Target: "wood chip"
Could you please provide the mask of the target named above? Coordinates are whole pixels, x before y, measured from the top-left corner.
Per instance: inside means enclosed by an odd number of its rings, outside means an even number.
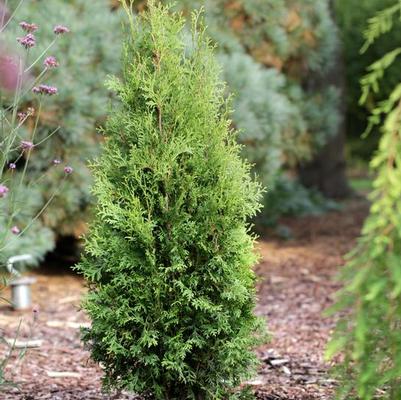
[[[81,374],[76,372],[60,371],[46,371],[48,376],[52,378],[80,378],[81,376]]]
[[[51,320],[53,321],[48,321],[47,320],[46,325],[53,328],[68,328],[79,329],[82,327],[90,327],[90,323],[88,322],[81,322],[65,321],[61,321]]]
[[[279,366],[290,363],[288,359],[272,359],[268,361],[270,362],[269,363],[273,366]]]
[[[284,277],[278,276],[271,276],[270,278],[270,282],[273,284],[277,284],[286,282],[289,279]]]
[[[249,381],[247,381],[243,384],[247,385],[252,386],[260,386],[264,385],[265,382],[261,379],[256,378],[256,379]]]
[[[16,340],[12,338],[7,338],[5,339],[9,346],[11,346],[15,348],[16,349],[33,348],[37,348],[42,346],[43,340],[37,339],[39,340],[29,340],[25,341],[21,340]]]
[[[11,327],[15,328],[16,327],[24,322],[24,319],[19,317],[17,319],[16,316],[0,315],[0,326],[9,328]]]
[[[65,297],[59,300],[58,303],[61,304],[71,303],[76,301],[80,301],[82,297],[81,295],[77,296],[78,295],[75,295],[71,296]]]

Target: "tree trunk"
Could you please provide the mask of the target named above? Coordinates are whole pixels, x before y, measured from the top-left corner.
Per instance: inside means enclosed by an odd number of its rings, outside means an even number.
[[[311,83],[318,86],[329,84],[333,85],[340,89],[340,105],[338,110],[341,120],[339,124],[337,133],[328,142],[315,156],[311,161],[300,165],[299,170],[299,175],[301,183],[307,187],[314,187],[323,193],[326,197],[333,198],[344,198],[350,195],[351,191],[346,178],[345,143],[345,114],[346,109],[345,94],[345,66],[342,52],[341,43],[336,55],[334,64],[330,71],[318,82]],[[331,9],[334,17],[333,1],[330,1]]]

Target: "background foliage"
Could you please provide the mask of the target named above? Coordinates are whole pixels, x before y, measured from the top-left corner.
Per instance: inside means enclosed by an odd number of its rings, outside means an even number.
[[[250,176],[250,166],[241,158],[235,132],[230,129],[229,107],[224,98],[224,89],[214,55],[207,39],[195,16],[191,37],[182,32],[185,21],[161,6],[150,5],[150,11],[134,22],[125,50],[124,79],[112,79],[109,86],[118,93],[122,108],[112,110],[105,129],[106,140],[102,155],[93,165],[95,184],[93,190],[97,198],[96,215],[86,242],[86,255],[78,267],[88,281],[91,289],[84,306],[92,320],[91,328],[84,332],[84,339],[92,349],[92,357],[104,365],[106,387],[124,388],[136,393],[153,395],[157,399],[212,399],[231,398],[230,389],[235,388],[255,364],[256,356],[251,350],[257,339],[260,323],[253,313],[255,302],[254,274],[251,268],[257,259],[247,221],[260,208],[261,188]]]
[[[399,42],[401,35],[401,24],[399,18],[394,18],[394,28],[378,38],[362,55],[360,51],[364,43],[363,32],[367,29],[368,19],[374,17],[375,13],[395,4],[395,0],[370,0],[366,1],[350,0],[335,0],[335,7],[336,15],[344,47],[344,54],[346,65],[347,91],[346,95],[347,107],[347,132],[352,156],[360,157],[366,160],[370,159],[373,152],[377,147],[381,135],[379,129],[375,128],[365,141],[361,141],[360,137],[366,128],[366,121],[372,109],[377,102],[386,99],[399,81],[399,73],[401,66],[401,60],[397,60],[386,72],[386,79],[381,82],[381,90],[377,93],[372,92],[363,106],[358,104],[361,93],[360,81],[364,75],[367,67],[393,49],[395,43]]]

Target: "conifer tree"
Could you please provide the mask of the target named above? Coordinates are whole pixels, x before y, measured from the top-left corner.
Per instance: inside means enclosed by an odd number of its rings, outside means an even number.
[[[372,400],[378,398],[390,400],[401,399],[401,211],[400,203],[401,193],[401,80],[394,88],[388,99],[376,105],[369,120],[368,132],[380,125],[382,134],[378,150],[371,162],[371,167],[376,176],[374,183],[374,190],[371,196],[372,204],[369,216],[364,225],[358,245],[350,255],[344,273],[345,285],[334,308],[347,311],[346,315],[341,318],[333,339],[328,349],[329,356],[341,351],[345,357],[336,369],[342,381],[338,391],[338,398],[342,400]],[[362,79],[362,105],[379,89],[379,84],[389,69],[401,55],[401,46],[385,55],[369,67],[367,75]],[[365,35],[367,46],[392,29],[392,20],[397,20],[401,11],[401,1],[380,12],[371,20]]]
[[[198,14],[193,15],[192,35],[188,36],[183,29],[185,21],[165,7],[151,2],[148,11],[136,20],[125,2],[130,18],[130,34],[124,48],[123,79],[111,79],[109,85],[117,94],[122,106],[112,112],[104,129],[105,141],[102,155],[91,165],[95,178],[93,192],[97,199],[96,216],[90,227],[86,241],[84,258],[77,268],[89,282],[90,291],[83,305],[92,320],[92,327],[83,332],[83,340],[90,346],[93,359],[103,364],[105,388],[127,389],[140,394],[151,394],[157,399],[221,399],[231,397],[231,390],[245,377],[249,376],[256,361],[252,348],[257,342],[262,324],[253,314],[255,302],[254,274],[251,268],[256,261],[254,242],[247,220],[258,211],[261,197],[261,186],[250,178],[250,165],[240,157],[240,148],[236,143],[236,133],[230,129],[229,108],[224,96],[225,86],[221,81],[212,48],[199,21]]]

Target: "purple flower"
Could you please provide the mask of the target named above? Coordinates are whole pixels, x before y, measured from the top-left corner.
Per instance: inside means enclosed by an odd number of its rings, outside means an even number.
[[[17,226],[13,226],[11,229],[11,232],[16,235],[17,235],[21,232],[19,228]]]
[[[52,161],[53,165],[57,165],[61,164],[61,160],[57,159],[55,159]]]
[[[9,166],[8,166],[10,170],[15,170],[16,168],[16,164],[14,163],[9,163]]]
[[[36,321],[38,319],[39,315],[39,310],[40,310],[38,305],[34,305],[32,310],[33,316],[33,320]]]
[[[6,196],[9,191],[8,187],[7,187],[4,185],[0,184],[0,198],[2,198],[6,197]]]
[[[65,166],[67,167],[64,167],[64,172],[69,175],[70,174],[73,172],[73,168],[69,166]]]
[[[24,122],[27,118],[34,115],[35,109],[32,107],[28,107],[24,113],[24,111],[18,112],[18,114],[17,115],[20,122]]]
[[[54,56],[48,56],[44,61],[44,65],[47,69],[56,68],[60,65],[59,64],[57,60]]]
[[[34,47],[36,43],[36,39],[34,35],[31,33],[29,33],[24,36],[25,37],[19,38],[17,38],[17,40],[21,45],[27,49]]]
[[[27,113],[25,112],[18,112],[17,116],[18,116],[19,121],[22,122],[27,118]]]
[[[31,33],[35,32],[38,28],[38,26],[36,24],[32,23],[28,23],[24,21],[19,24],[21,28],[25,31],[29,33]]]
[[[41,84],[41,85],[33,87],[32,92],[36,94],[42,94],[50,96],[58,93],[58,89],[56,87],[50,86],[43,84]]]
[[[21,141],[20,146],[23,150],[29,150],[33,148],[34,146],[34,144],[33,143],[29,141],[23,141],[25,140]]]
[[[68,33],[71,31],[66,27],[61,25],[58,25],[54,27],[53,32],[57,35]]]

